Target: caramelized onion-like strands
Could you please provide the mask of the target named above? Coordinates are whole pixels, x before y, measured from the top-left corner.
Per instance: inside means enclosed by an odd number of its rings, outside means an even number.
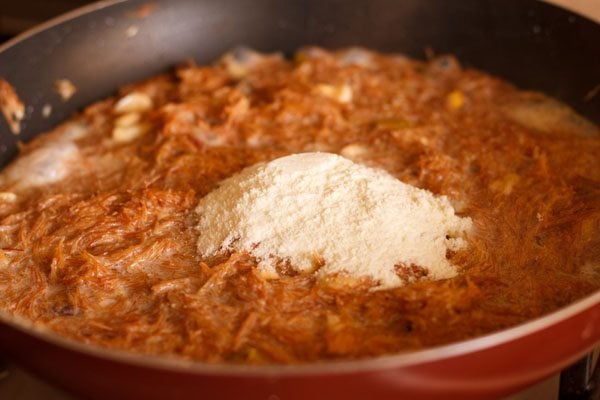
[[[226,58],[212,66],[182,66],[173,73],[124,87],[118,98],[93,104],[75,119],[72,131],[60,126],[51,136],[41,136],[24,148],[22,157],[0,175],[0,308],[10,314],[29,319],[66,337],[111,348],[217,363],[300,363],[333,359],[354,359],[415,350],[493,332],[545,314],[600,288],[598,225],[600,202],[599,138],[575,133],[598,132],[562,106],[541,106],[538,99],[488,75],[461,67],[455,59],[443,56],[424,64],[400,55],[384,55],[358,49],[335,52],[312,48],[293,62],[274,56],[246,53],[228,56],[244,68],[232,69]],[[205,261],[197,255],[194,211],[199,199],[215,188],[220,181],[247,166],[293,153],[318,150],[341,153],[357,162],[384,169],[405,182],[448,196],[454,207],[476,224],[467,250],[446,254],[461,269],[458,277],[434,283],[425,279],[397,289],[372,292],[368,281],[318,280],[311,274],[291,274],[269,281],[257,273],[255,260],[240,252]],[[149,123],[147,132],[116,142],[112,137],[116,119],[131,112],[140,114],[120,123]],[[130,93],[143,93],[151,99],[132,111],[115,112],[115,104]],[[409,265],[398,273],[419,273]],[[317,87],[331,84],[324,95]],[[351,88],[352,97],[344,93],[344,84]]]

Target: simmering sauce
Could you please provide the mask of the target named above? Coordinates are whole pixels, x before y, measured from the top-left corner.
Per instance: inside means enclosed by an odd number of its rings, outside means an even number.
[[[569,108],[540,94],[522,91],[485,73],[464,68],[450,55],[424,62],[357,49],[332,52],[311,48],[300,51],[293,61],[238,49],[211,66],[186,65],[172,72],[121,88],[118,96],[95,103],[60,126],[23,146],[20,156],[0,174],[0,309],[9,315],[23,317],[62,336],[108,348],[215,363],[302,363],[335,359],[353,359],[418,350],[501,330],[555,310],[600,289],[600,143],[598,127],[573,113]],[[198,202],[222,181],[246,167],[296,153],[319,151],[339,154],[357,163],[384,170],[401,181],[448,198],[459,216],[470,218],[474,224],[465,248],[445,255],[459,269],[456,277],[436,281],[423,278],[390,290],[373,290],[370,280],[322,279],[281,266],[278,279],[265,279],[252,256],[243,252],[203,259],[197,248]],[[397,273],[419,273],[404,265]]]

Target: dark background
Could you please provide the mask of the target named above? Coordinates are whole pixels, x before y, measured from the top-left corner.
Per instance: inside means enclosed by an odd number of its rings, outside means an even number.
[[[0,43],[13,36],[42,22],[73,9],[92,2],[89,0],[0,0]]]
[[[94,2],[91,0],[0,0],[0,43],[11,37],[19,33],[53,17],[73,9]],[[546,0],[557,4],[566,5],[570,8],[596,19],[600,19],[600,0]]]

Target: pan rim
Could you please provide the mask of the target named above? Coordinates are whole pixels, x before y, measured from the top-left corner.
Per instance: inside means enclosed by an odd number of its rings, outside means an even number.
[[[59,25],[95,11],[110,7],[116,4],[126,2],[129,0],[100,0],[87,5],[79,7],[50,19],[34,26],[1,44],[0,45],[0,53],[4,52],[24,41],[31,38],[37,34]]]
[[[79,7],[65,13],[59,15],[32,27],[12,38],[0,44],[0,54],[14,46],[46,30],[89,13],[116,5],[116,4],[129,2],[129,0],[99,0],[87,5]],[[577,16],[595,24],[600,25],[600,21],[573,9],[567,8],[562,4],[558,4],[547,0],[534,0],[538,3],[541,3],[548,7],[557,9]]]
[[[93,357],[134,366],[184,373],[250,377],[322,375],[374,371],[413,366],[452,358],[488,349],[517,340],[551,327],[600,305],[600,291],[597,291],[565,307],[546,315],[500,331],[470,339],[402,354],[388,355],[360,360],[351,360],[329,361],[296,365],[247,365],[213,364],[156,356],[131,353],[124,350],[110,349],[69,339],[38,326],[34,322],[18,317],[10,316],[0,309],[0,323],[10,327],[22,333],[67,350]],[[33,27],[0,45],[0,54],[44,31],[87,14],[122,3],[129,0],[101,0],[65,13]],[[585,15],[554,3],[538,0],[546,6],[560,9],[596,24],[600,23]]]

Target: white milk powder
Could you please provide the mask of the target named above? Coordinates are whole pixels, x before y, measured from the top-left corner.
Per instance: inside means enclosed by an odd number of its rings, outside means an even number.
[[[384,171],[356,164],[340,156],[327,153],[303,153],[280,158],[270,162],[254,165],[223,181],[218,188],[201,199],[197,208],[199,237],[198,248],[201,256],[208,257],[228,251],[246,251],[257,259],[259,268],[266,276],[277,277],[276,264],[283,262],[300,272],[312,272],[315,268],[315,257],[325,263],[315,272],[319,276],[342,273],[358,278],[367,277],[377,283],[379,289],[398,287],[411,280],[401,279],[395,270],[398,264],[421,266],[427,271],[427,279],[443,279],[455,276],[458,270],[446,258],[446,249],[457,249],[466,245],[462,237],[471,225],[470,219],[457,217],[447,198],[434,196],[431,192],[403,183]]]

